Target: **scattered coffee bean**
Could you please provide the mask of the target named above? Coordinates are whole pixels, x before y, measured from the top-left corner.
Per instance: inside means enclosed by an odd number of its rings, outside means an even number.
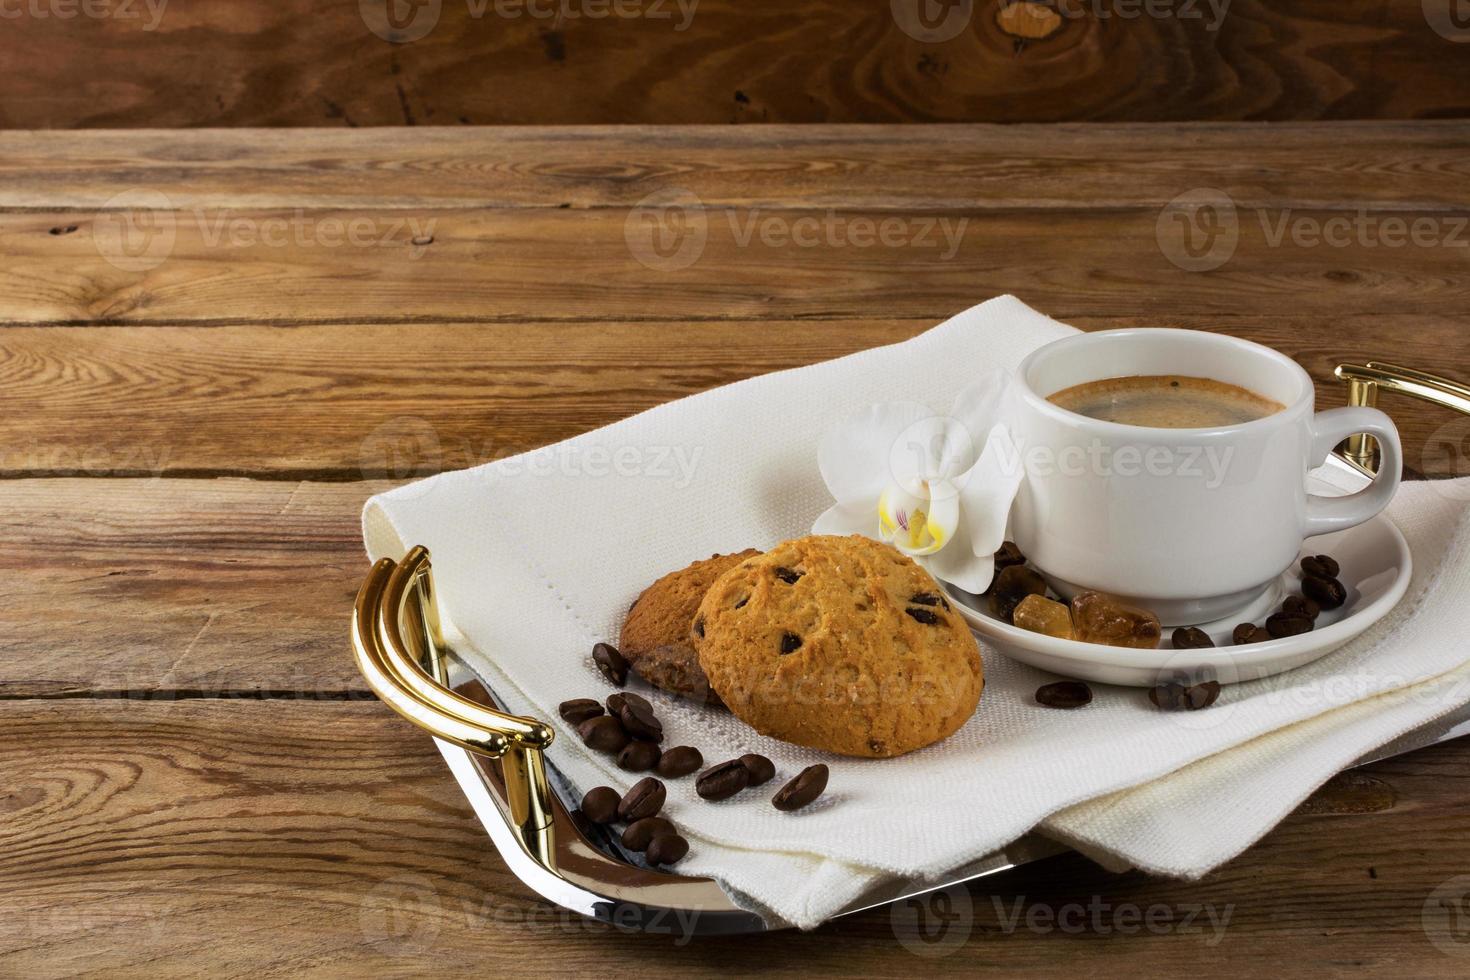
[[[624,704],[630,699],[635,699],[639,702],[651,708],[647,701],[637,694],[630,692],[618,691],[608,696],[605,702],[607,712],[614,717],[620,716]]]
[[[596,665],[605,678],[618,687],[622,687],[626,682],[629,666],[627,661],[616,648],[606,643],[601,642],[594,645],[593,652],[593,658]]]
[[[1172,646],[1177,649],[1192,649],[1213,648],[1215,644],[1208,634],[1196,627],[1181,627],[1174,630],[1172,636]]]
[[[1232,633],[1232,639],[1235,644],[1240,645],[1267,641],[1271,639],[1269,632],[1253,623],[1241,623],[1236,626]]]
[[[633,739],[618,754],[616,762],[619,767],[629,772],[644,772],[654,769],[660,760],[661,752],[656,743],[642,739]]]
[[[628,743],[629,737],[619,720],[610,716],[603,715],[583,721],[577,729],[580,738],[586,746],[600,752],[613,753],[621,751]]]
[[[823,764],[815,764],[805,769],[781,788],[772,799],[772,804],[776,809],[789,812],[802,808],[817,799],[825,790],[829,775],[828,767]]]
[[[625,730],[632,736],[654,742],[661,742],[664,737],[662,725],[654,714],[651,705],[645,700],[634,695],[625,698],[619,709],[618,716]]]
[[[571,724],[578,725],[587,720],[603,714],[603,707],[596,700],[585,698],[566,700],[559,705],[559,713],[562,718]]]
[[[615,789],[605,786],[599,786],[588,791],[584,796],[581,803],[581,811],[586,818],[596,824],[607,824],[616,820],[619,801],[619,796]]]
[[[921,607],[911,607],[906,609],[906,613],[918,622],[927,625],[937,625],[941,620],[937,614],[929,609]]]
[[[656,772],[661,776],[668,778],[678,778],[699,770],[703,765],[703,758],[699,750],[690,746],[677,746],[664,751],[656,766]]]
[[[1309,617],[1283,612],[1277,612],[1268,617],[1265,623],[1265,629],[1273,639],[1297,635],[1311,631],[1314,627],[1313,621]]]
[[[635,851],[644,851],[654,838],[675,833],[676,829],[672,822],[662,817],[648,817],[633,822],[625,830],[621,838],[623,846]]]
[[[787,584],[794,584],[801,578],[804,573],[787,567],[779,567],[775,569],[775,576]]]
[[[794,652],[801,647],[803,642],[802,637],[797,634],[790,632],[785,632],[782,637],[780,647],[780,654],[786,655]]]
[[[1320,616],[1321,608],[1316,602],[1299,595],[1287,596],[1282,605],[1282,611],[1289,614],[1304,616],[1314,621]]]
[[[1046,583],[1039,573],[1022,565],[1012,565],[1001,570],[992,583],[989,602],[992,614],[1008,623],[1012,622],[1015,607],[1028,595],[1045,595]]]
[[[1316,602],[1322,609],[1337,609],[1346,602],[1346,588],[1337,578],[1309,576],[1302,581],[1302,590],[1305,595]]]
[[[1035,699],[1039,704],[1050,707],[1065,709],[1075,709],[1089,704],[1093,697],[1090,687],[1086,683],[1075,681],[1062,681],[1044,685],[1036,691]]]
[[[666,801],[666,789],[663,783],[653,777],[644,777],[632,786],[622,798],[617,807],[617,815],[619,819],[629,823],[643,818],[656,816]]]
[[[1337,561],[1328,555],[1305,556],[1300,563],[1300,567],[1306,577],[1335,578],[1340,574],[1340,567]]]
[[[775,767],[771,760],[762,755],[754,753],[748,753],[741,756],[739,760],[747,770],[749,775],[748,786],[758,786],[764,784],[775,776]]]
[[[1023,565],[1026,559],[1014,542],[1005,541],[997,552],[993,555],[994,564],[997,574],[1005,568],[1015,565]]]
[[[1158,707],[1165,710],[1198,710],[1209,706],[1215,702],[1220,692],[1220,682],[1212,680],[1193,685],[1186,685],[1178,683],[1168,683],[1157,686],[1149,690],[1149,699]]]
[[[739,758],[720,763],[699,774],[696,781],[696,792],[701,798],[711,801],[720,801],[730,798],[745,789],[749,785],[751,773]]]
[[[651,865],[671,865],[676,863],[688,854],[689,846],[687,840],[676,834],[669,834],[656,837],[649,844],[645,853],[645,858]]]

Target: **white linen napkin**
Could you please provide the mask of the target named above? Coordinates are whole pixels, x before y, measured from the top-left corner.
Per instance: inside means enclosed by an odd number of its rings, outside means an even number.
[[[975,717],[945,742],[893,761],[836,758],[759,736],[732,716],[649,691],[672,744],[693,744],[710,764],[752,750],[776,761],[777,780],[719,804],[699,800],[690,779],[670,781],[666,812],[692,842],[681,872],[714,876],[748,907],[801,927],[814,927],[886,877],[931,878],[988,854],[1038,826],[1113,864],[1132,864],[1176,875],[1199,875],[1247,846],[1339,767],[1406,730],[1469,701],[1470,689],[1443,676],[1465,666],[1470,613],[1461,601],[1470,577],[1464,500],[1470,491],[1458,484],[1406,487],[1390,511],[1415,549],[1414,581],[1397,610],[1353,644],[1288,676],[1228,687],[1205,725],[1155,710],[1141,690],[1103,688],[1085,712],[1062,712],[1035,705],[1035,688],[1054,678],[982,647],[987,687]],[[589,659],[593,642],[616,640],[627,606],[652,579],[696,559],[800,536],[830,501],[816,466],[816,446],[827,429],[863,405],[903,399],[924,401],[940,411],[982,371],[1013,368],[1036,346],[1073,332],[1007,296],[974,307],[910,341],[803,368],[762,376],[673,402],[540,451],[409,484],[367,501],[363,531],[370,557],[397,557],[415,543],[431,549],[442,612],[456,647],[513,709],[556,722],[559,733],[550,758],[573,785],[628,787],[637,779],[581,745],[555,711],[561,700],[612,693]],[[828,792],[818,803],[794,815],[775,811],[768,798],[786,779],[816,760],[832,768]]]

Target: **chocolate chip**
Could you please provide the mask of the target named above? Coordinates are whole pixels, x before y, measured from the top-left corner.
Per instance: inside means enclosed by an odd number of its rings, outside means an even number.
[[[699,770],[703,765],[703,758],[699,750],[690,746],[677,746],[664,751],[656,766],[656,772],[661,776],[668,778],[678,778]]]
[[[651,865],[671,865],[677,862],[687,855],[689,848],[687,840],[676,834],[669,834],[656,837],[650,842],[645,853],[645,858]]]
[[[1239,623],[1232,632],[1232,641],[1237,645],[1241,645],[1267,641],[1271,639],[1269,632],[1253,623]]]
[[[805,769],[781,788],[772,799],[772,804],[776,809],[789,812],[802,808],[817,799],[825,790],[829,775],[828,767],[823,764],[815,764]]]
[[[1077,681],[1061,681],[1044,685],[1036,691],[1035,700],[1043,706],[1065,709],[1075,709],[1089,704],[1093,697],[1091,689],[1087,684]]]
[[[1215,702],[1220,692],[1220,685],[1218,681],[1211,680],[1192,685],[1177,683],[1161,684],[1149,690],[1149,698],[1154,705],[1164,710],[1198,710],[1209,706]]]
[[[1313,621],[1309,617],[1283,612],[1278,612],[1268,617],[1265,623],[1265,629],[1273,639],[1297,635],[1311,631],[1314,627]]]
[[[629,695],[622,703],[618,712],[618,716],[625,730],[632,736],[660,743],[664,737],[663,727],[654,714],[651,705],[645,700],[635,695]]]
[[[1302,592],[1324,609],[1335,609],[1340,607],[1346,602],[1346,589],[1337,578],[1309,576],[1302,581]]]
[[[600,642],[593,647],[593,658],[596,665],[605,678],[618,687],[622,687],[626,682],[629,666],[627,661],[616,648],[609,644]]]
[[[693,631],[697,637],[702,638],[705,636],[705,626],[704,619],[701,617],[695,620],[693,624]]]
[[[1300,566],[1305,576],[1310,577],[1329,578],[1336,578],[1340,572],[1340,567],[1337,561],[1328,555],[1305,556],[1300,562]]]
[[[804,573],[787,567],[777,567],[774,572],[776,577],[787,584],[795,584],[802,577]]]
[[[782,637],[780,645],[780,653],[784,655],[792,653],[801,647],[803,642],[802,638],[797,634],[790,632],[785,632]]]
[[[909,602],[912,604],[924,606],[933,606],[937,605],[941,606],[946,610],[950,610],[950,605],[944,597],[936,593],[930,592],[920,592],[910,597]]]
[[[617,815],[619,819],[629,822],[657,815],[666,800],[666,789],[661,781],[653,777],[644,777],[632,786],[622,798],[617,807]]]
[[[616,758],[617,765],[624,770],[632,772],[644,772],[655,768],[661,757],[661,752],[656,743],[642,739],[634,739],[623,748]]]
[[[740,756],[740,761],[745,767],[749,774],[748,786],[758,786],[764,784],[775,776],[775,767],[771,760],[762,755],[754,753],[748,753]]]
[[[583,797],[580,808],[586,818],[596,824],[607,824],[616,819],[619,797],[615,789],[605,786],[599,786],[588,791]]]
[[[696,781],[696,792],[701,798],[711,801],[718,801],[730,798],[746,788],[750,781],[750,772],[745,766],[742,760],[737,758],[716,765],[699,774]]]
[[[744,596],[736,602],[733,608],[736,609],[742,609],[748,602],[750,596]]]
[[[587,720],[603,714],[603,707],[596,700],[585,698],[566,700],[559,705],[559,713],[562,718],[573,725],[578,725]]]
[[[1210,648],[1216,645],[1207,633],[1196,627],[1181,627],[1174,630],[1172,637],[1172,646],[1177,649],[1195,649]]]
[[[662,817],[645,817],[632,823],[626,828],[621,838],[623,846],[635,851],[644,851],[654,838],[675,833],[676,829],[672,822]]]
[[[1314,621],[1319,617],[1322,608],[1314,601],[1298,595],[1286,597],[1282,605],[1282,611],[1294,615],[1305,616]]]
[[[612,753],[620,752],[628,743],[629,737],[618,719],[606,714],[583,721],[577,728],[578,735],[585,745],[597,751]]]
[[[941,621],[939,616],[931,610],[920,607],[910,607],[905,610],[908,615],[920,623],[928,625],[936,625]]]

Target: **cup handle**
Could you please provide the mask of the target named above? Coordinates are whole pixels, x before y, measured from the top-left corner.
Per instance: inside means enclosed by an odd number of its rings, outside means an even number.
[[[1312,435],[1309,468],[1320,466],[1335,446],[1352,434],[1366,433],[1374,437],[1381,449],[1381,462],[1371,486],[1350,495],[1337,497],[1308,495],[1302,536],[1309,537],[1354,527],[1370,519],[1385,508],[1398,488],[1402,473],[1402,450],[1399,434],[1391,419],[1379,409],[1360,407],[1344,407],[1317,413],[1310,422]]]

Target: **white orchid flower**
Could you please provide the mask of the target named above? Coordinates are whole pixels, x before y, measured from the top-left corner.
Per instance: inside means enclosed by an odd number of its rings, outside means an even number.
[[[818,518],[811,531],[820,534],[862,534],[888,542],[926,567],[934,576],[971,593],[984,593],[994,575],[993,555],[1003,544],[1008,514],[1023,475],[1017,448],[1006,425],[998,421],[1007,382],[1005,374],[998,372],[960,393],[946,417],[915,401],[872,405],[849,418],[825,435],[817,453],[821,474],[836,503]],[[977,447],[973,433],[985,433],[984,444]]]

